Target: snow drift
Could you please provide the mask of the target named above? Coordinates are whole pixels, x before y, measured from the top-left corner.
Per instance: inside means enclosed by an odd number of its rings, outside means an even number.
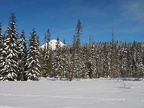
[[[48,79],[44,80],[44,79],[37,82],[32,81],[22,82],[0,82],[0,108],[144,108],[144,81],[129,81],[105,79],[82,79],[78,81],[77,80],[69,81],[63,81]],[[130,87],[128,86],[131,85]]]

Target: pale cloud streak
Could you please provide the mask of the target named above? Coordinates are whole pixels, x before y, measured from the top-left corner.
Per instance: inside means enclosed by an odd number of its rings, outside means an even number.
[[[129,2],[124,2],[123,6],[121,8],[123,12],[122,13],[123,17],[125,17],[135,20],[140,21],[144,21],[144,5],[143,7],[144,1],[142,0],[128,0],[130,1],[126,0],[127,1]]]

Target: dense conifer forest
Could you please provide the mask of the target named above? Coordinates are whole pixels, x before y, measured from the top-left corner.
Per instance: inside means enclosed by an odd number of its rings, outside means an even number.
[[[112,42],[91,42],[88,44],[81,44],[80,42],[82,30],[82,24],[79,19],[76,26],[76,31],[73,37],[73,45],[61,47],[60,44],[60,40],[58,36],[57,41],[56,49],[53,51],[49,43],[51,39],[50,29],[48,29],[47,34],[43,36],[46,44],[45,44],[44,48],[40,48],[39,39],[34,28],[30,31],[29,46],[27,47],[26,35],[23,29],[19,36],[18,34],[16,24],[16,16],[12,13],[9,24],[6,31],[6,34],[3,34],[2,24],[0,22],[0,80],[5,81],[5,80],[12,81],[24,81],[31,80],[36,81],[40,79],[38,78],[45,77],[53,77],[55,78],[72,80],[76,78],[80,79],[81,78],[97,78],[101,77],[122,78],[126,78],[130,77],[139,78],[144,77],[144,44],[141,42],[135,42],[131,43],[115,41],[113,30],[112,33]]]

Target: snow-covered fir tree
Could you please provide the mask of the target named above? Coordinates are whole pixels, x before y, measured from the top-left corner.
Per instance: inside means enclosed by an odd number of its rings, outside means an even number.
[[[102,43],[99,44],[99,50],[98,48],[99,54],[99,77],[105,77],[106,75],[105,76],[104,66],[103,66],[105,58],[104,54],[104,50],[103,47],[104,49],[104,44]]]
[[[137,71],[138,77],[142,76],[144,69],[143,60],[142,56],[143,58],[143,54],[141,48],[142,50],[142,46],[141,43],[137,43],[137,47],[136,56],[136,61],[137,65],[136,63],[137,67]]]
[[[95,54],[96,56],[95,61],[95,65],[96,71],[95,69],[96,73],[96,78],[99,78],[100,76],[100,68],[99,70],[100,61],[99,63],[100,57],[98,45],[95,45]]]
[[[50,35],[50,31],[48,28],[47,34],[45,36],[45,41],[43,53],[44,54],[43,57],[43,62],[42,66],[43,70],[43,75],[44,77],[48,77],[49,76],[50,78],[51,74],[50,76],[51,73],[52,67],[52,62],[53,56],[52,58],[53,53],[52,49],[49,43],[50,42],[50,38],[51,34]]]
[[[132,45],[130,44],[128,44],[127,47],[127,60],[128,62],[127,67],[127,71],[128,77],[131,77],[132,75],[132,71],[133,57],[132,50],[131,49]]]
[[[82,45],[81,58],[83,65],[82,72],[83,70],[82,75],[81,77],[84,78],[89,78],[89,74],[88,74],[90,71],[89,62],[90,64],[89,59],[90,56],[89,51],[90,53],[88,45],[84,45],[83,47]]]
[[[2,44],[3,40],[2,29],[2,25],[0,21],[0,41]]]
[[[22,32],[20,36],[19,47],[19,71],[18,80],[26,80],[25,72],[26,68],[25,64],[26,65],[27,48],[26,45],[25,33],[23,29]]]
[[[1,22],[0,25],[0,81],[2,76],[1,77],[1,73],[3,73],[4,67],[4,58],[3,53],[4,45],[3,40],[2,29]]]
[[[16,30],[16,24],[15,24],[16,22],[14,13],[12,13],[12,14],[9,25],[7,29],[7,37],[4,41],[6,46],[4,49],[5,53],[6,51],[5,56],[4,67],[5,71],[4,69],[3,73],[1,73],[3,78],[1,79],[4,80],[8,80],[13,81],[17,80],[19,72],[19,60],[18,53],[19,55],[18,48],[18,34]]]
[[[110,77],[119,77],[120,76],[119,71],[120,71],[119,66],[120,68],[119,63],[119,53],[118,49],[119,51],[118,46],[116,42],[113,41],[115,40],[113,40],[110,47],[111,47],[110,50],[110,54],[111,52],[110,57],[110,72],[109,73]]]
[[[60,59],[59,66],[59,75],[60,81],[63,77],[64,79],[65,73],[65,69],[66,63],[65,59],[66,61],[66,55],[65,57],[66,53],[65,55],[65,49],[63,48],[58,47],[61,49],[59,49],[60,53],[58,54],[60,54],[59,59]],[[58,50],[57,49],[57,51],[58,51]]]
[[[137,77],[137,60],[136,62],[137,54],[137,43],[135,42],[133,42],[132,46],[131,50],[132,48],[132,58],[133,56],[132,60],[131,73],[132,77]]]
[[[40,69],[41,67],[39,63],[39,55],[38,44],[36,38],[37,38],[36,35],[36,30],[35,32],[34,28],[30,34],[31,34],[29,41],[30,42],[28,52],[27,50],[26,67],[27,69],[25,75],[26,73],[27,80],[35,80],[33,81],[39,80],[40,75],[41,77],[41,73]]]
[[[104,58],[103,61],[104,65],[103,63],[103,71],[104,77],[108,77],[110,73],[110,54],[108,53],[112,52],[110,50],[112,49],[109,48],[109,44],[105,43],[104,42],[103,51],[104,49],[103,54]]]
[[[73,38],[73,45],[72,60],[72,70],[70,74],[71,74],[69,78],[69,80],[72,80],[74,78],[80,78],[82,74],[82,66],[81,68],[82,65],[80,64],[83,64],[80,59],[81,59],[80,56],[81,51],[80,50],[80,38],[82,30],[82,27],[81,22],[82,21],[78,20],[76,28],[76,33]]]
[[[79,54],[80,53],[75,53],[75,55],[73,59],[74,59],[73,62],[74,60],[73,65],[74,63],[73,68],[73,74],[74,72],[73,77],[75,78],[79,78],[77,79],[81,78],[82,71],[81,68],[81,60]],[[76,52],[77,52],[77,51],[76,50]]]
[[[90,54],[90,58],[88,64],[88,68],[89,68],[88,72],[89,78],[93,78],[95,75],[95,51],[93,43],[90,48],[90,52],[89,50]]]
[[[75,38],[76,44],[80,44],[80,38],[82,31],[82,25],[80,20],[79,18],[77,24],[76,28],[76,32],[75,36],[76,40]]]
[[[123,46],[122,44],[122,47],[120,51],[120,72],[122,77],[128,77],[127,68],[128,64],[128,60],[127,57],[128,59],[127,55],[128,51],[126,46],[126,42]]]
[[[60,45],[60,40],[58,36],[57,38],[57,42],[56,46],[55,55],[53,62],[53,71],[54,77],[59,77],[60,79],[60,75],[62,70],[61,63],[62,49]]]
[[[67,46],[64,46],[62,49],[61,63],[61,68],[62,68],[60,76],[60,78],[68,78],[69,74],[69,73],[71,70],[70,66],[71,67],[70,62],[71,64],[70,56],[71,58],[71,55],[69,49]]]

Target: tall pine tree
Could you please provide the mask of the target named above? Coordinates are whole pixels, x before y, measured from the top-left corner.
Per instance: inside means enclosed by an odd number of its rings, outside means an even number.
[[[56,77],[60,78],[60,74],[62,69],[61,68],[61,56],[62,56],[61,52],[62,54],[61,50],[60,41],[59,37],[57,37],[57,41],[56,45],[55,56],[53,62],[53,67],[54,77]]]
[[[73,52],[72,57],[72,72],[71,70],[69,77],[70,75],[69,79],[70,81],[74,78],[72,77],[80,78],[81,74],[80,76],[81,73],[80,66],[81,68],[80,64],[81,66],[80,53],[80,38],[82,30],[82,27],[80,19],[79,19],[77,23],[76,30],[76,34],[74,35],[73,42],[73,50],[72,54]]]
[[[50,38],[51,34],[50,35],[50,31],[48,28],[47,34],[45,35],[45,39],[44,52],[43,50],[44,54],[43,59],[44,63],[42,64],[43,72],[43,76],[45,77],[50,76],[50,75],[52,68],[52,57],[53,59],[52,54],[52,49],[49,43],[50,42]]]
[[[19,71],[18,80],[26,80],[25,75],[26,65],[25,67],[26,63],[27,49],[26,44],[25,33],[23,29],[22,32],[20,36],[19,47],[19,66],[20,70]]]
[[[2,74],[3,80],[8,80],[12,81],[17,80],[18,76],[19,68],[19,64],[18,66],[19,61],[18,52],[19,54],[18,49],[18,34],[16,28],[16,21],[14,13],[12,13],[12,14],[9,25],[7,29],[7,38],[5,39],[5,43],[6,47],[3,49],[6,51],[5,56],[4,69],[5,69]]]
[[[4,45],[3,40],[2,29],[1,22],[0,24],[0,81],[1,79],[1,73],[3,73],[4,65],[4,58],[3,53]]]
[[[39,55],[38,44],[36,38],[37,38],[36,35],[36,30],[35,32],[34,28],[30,34],[31,34],[29,41],[30,43],[29,48],[27,53],[26,66],[27,69],[26,74],[27,80],[35,80],[33,81],[39,80],[40,75],[41,77],[41,73],[40,69],[41,67],[39,63]]]

